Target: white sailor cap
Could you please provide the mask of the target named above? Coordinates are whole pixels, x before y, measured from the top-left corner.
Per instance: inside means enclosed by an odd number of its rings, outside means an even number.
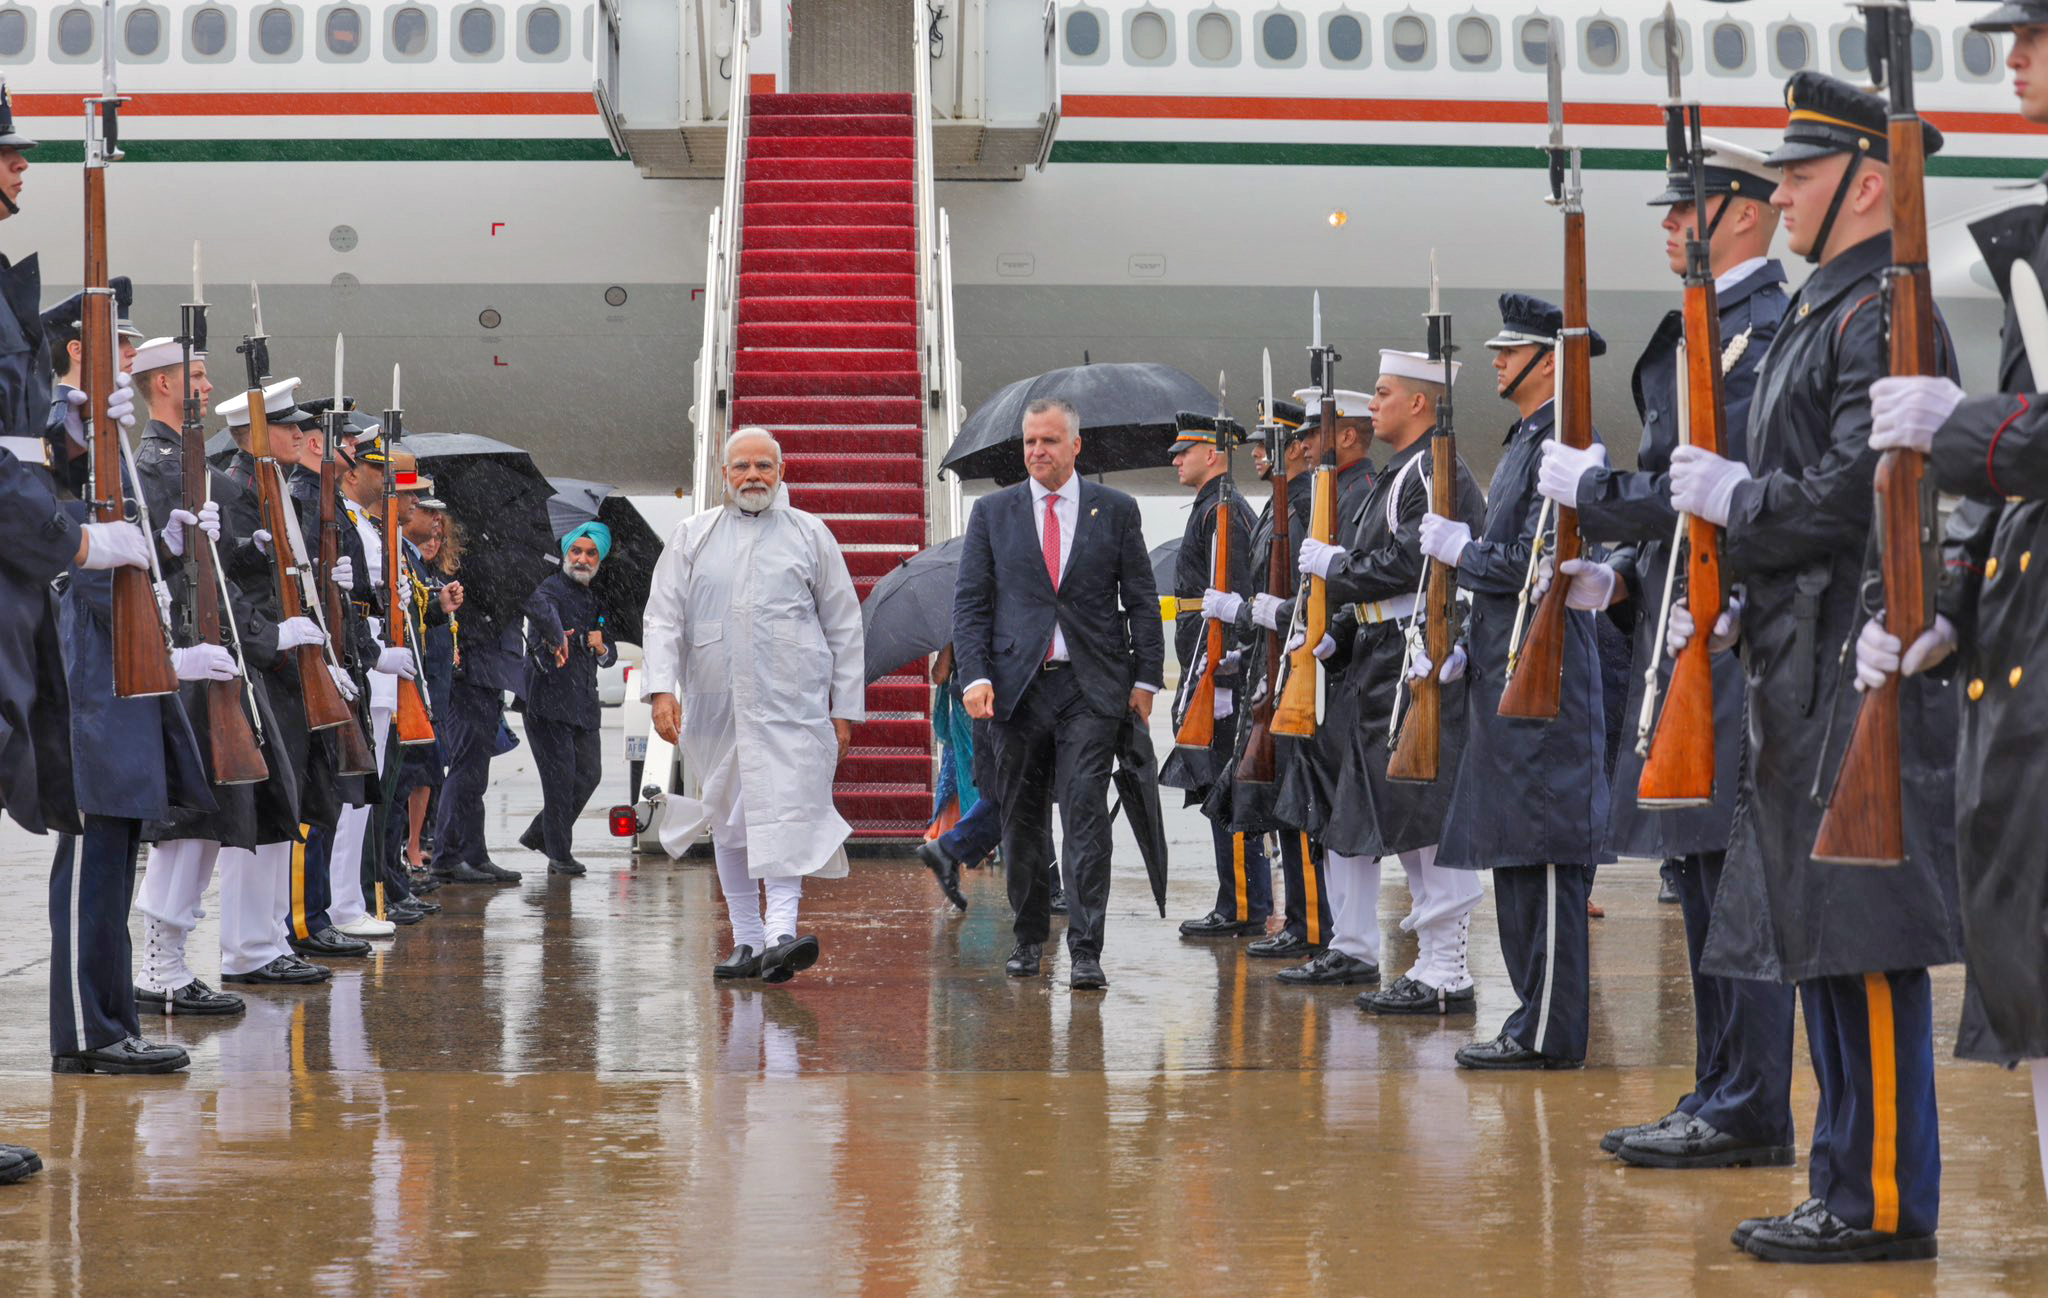
[[[1445,383],[1445,368],[1441,360],[1431,358],[1425,353],[1391,349],[1380,349],[1380,374],[1384,377],[1396,377],[1440,384]],[[1450,367],[1450,381],[1454,384],[1463,362],[1452,361]]]
[[[137,348],[130,370],[131,374],[140,374],[159,369],[182,364],[183,350],[179,338],[161,337],[146,341]],[[204,361],[207,357],[205,351],[193,351],[192,358],[196,361]]]
[[[294,396],[300,381],[296,376],[271,383],[264,388],[264,406],[267,422],[273,423],[288,422],[295,423],[300,413],[296,408]],[[215,413],[225,419],[231,428],[247,427],[251,423],[247,392],[243,392],[215,407]]]
[[[1369,416],[1368,406],[1371,399],[1370,394],[1344,389],[1336,389],[1334,393],[1337,405],[1337,417],[1342,418],[1365,418]],[[1294,391],[1294,398],[1302,403],[1306,420],[1312,422],[1319,419],[1321,414],[1321,388],[1308,387]]]

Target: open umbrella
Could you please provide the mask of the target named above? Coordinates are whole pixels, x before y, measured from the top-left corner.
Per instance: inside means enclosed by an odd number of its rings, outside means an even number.
[[[461,433],[410,433],[399,444],[419,457],[419,471],[433,480],[434,492],[463,530],[465,548],[458,575],[465,592],[464,618],[480,617],[503,627],[516,625],[524,605],[537,585],[559,567],[559,549],[549,522],[548,503],[554,489],[525,450],[481,435]]]
[[[1118,795],[1118,807],[1130,823],[1143,859],[1160,916],[1164,919],[1168,853],[1158,781],[1159,771],[1147,725],[1133,712],[1126,712],[1118,738],[1115,768],[1112,779]]]
[[[584,522],[599,521],[611,530],[612,546],[591,586],[613,638],[639,645],[643,632],[641,617],[651,590],[653,572],[664,546],[640,510],[608,484],[556,477],[550,480],[555,490],[547,503],[551,526],[557,541]]]
[[[1092,364],[1058,370],[1009,384],[971,414],[940,464],[964,479],[992,478],[1001,483],[1021,481],[1025,476],[1021,444],[1023,415],[1031,400],[1047,397],[1065,398],[1079,410],[1082,424],[1082,447],[1076,467],[1084,475],[1116,470],[1167,467],[1179,411],[1215,411],[1218,398],[1197,380],[1170,366],[1153,363]]]
[[[962,538],[955,537],[910,557],[876,583],[862,604],[866,680],[870,684],[894,672],[912,660],[937,652],[952,640],[953,599]]]
[[[1183,538],[1176,537],[1150,550],[1149,555],[1155,579],[1155,589],[1163,596],[1172,596],[1177,584],[1177,566]]]

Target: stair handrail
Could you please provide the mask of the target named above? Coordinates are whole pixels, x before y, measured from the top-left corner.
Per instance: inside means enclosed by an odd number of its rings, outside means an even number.
[[[955,331],[950,221],[946,208],[938,208],[939,247],[939,298],[941,322],[941,382],[938,395],[941,404],[939,427],[944,447],[949,449],[958,436],[961,413],[960,394],[962,390]],[[961,479],[957,473],[946,473],[944,477],[942,531],[938,539],[946,539],[961,532],[965,521]],[[944,453],[942,449],[932,461],[935,465]]]
[[[925,12],[914,5],[912,14],[913,44],[914,194],[920,339],[919,344],[924,392],[924,458],[927,471],[935,470],[957,431],[957,401],[952,350],[950,238],[945,213],[936,204],[930,46]],[[927,544],[936,544],[959,531],[958,480],[948,489],[927,492]]]
[[[714,457],[724,441],[717,428],[717,369],[720,350],[717,332],[721,312],[718,289],[720,254],[723,243],[722,210],[714,207],[708,221],[703,318],[700,348],[694,369],[694,390],[690,417],[695,435],[692,487],[696,505],[703,509],[713,497]]]
[[[720,467],[716,462],[729,431],[730,395],[736,360],[736,300],[741,238],[747,133],[750,119],[750,23],[736,4],[733,15],[733,38],[725,163],[720,205],[712,212],[705,287],[705,330],[699,368],[699,384],[693,416],[697,434],[696,474],[694,485],[700,508],[716,503]]]

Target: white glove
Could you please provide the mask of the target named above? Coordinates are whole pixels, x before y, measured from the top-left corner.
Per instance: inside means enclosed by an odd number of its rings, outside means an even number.
[[[1214,719],[1221,720],[1228,718],[1234,711],[1234,694],[1231,689],[1218,687],[1215,692],[1213,714]]]
[[[1303,539],[1298,556],[1298,571],[1303,574],[1325,579],[1330,568],[1344,552],[1343,548],[1311,538]]]
[[[1306,629],[1296,629],[1290,635],[1283,646],[1283,652],[1290,655],[1299,650],[1306,642]]]
[[[310,618],[300,616],[286,619],[277,626],[277,647],[280,652],[310,645],[320,645],[326,643],[327,636]]]
[[[1447,684],[1457,681],[1465,675],[1468,661],[1464,644],[1456,644],[1437,676],[1440,681]],[[1406,674],[1411,679],[1426,679],[1434,669],[1434,664],[1420,645],[1410,648]]]
[[[1253,619],[1256,624],[1268,630],[1278,630],[1279,613],[1285,602],[1269,593],[1261,592],[1253,596]]]
[[[1670,475],[1671,497],[1674,508],[1719,526],[1727,524],[1732,505],[1733,492],[1740,483],[1750,480],[1751,476],[1746,464],[1727,459],[1695,446],[1683,445],[1673,449]]]
[[[1739,637],[1743,602],[1739,596],[1731,599],[1718,617],[1708,643],[1709,653],[1720,653],[1732,646]],[[1668,619],[1666,642],[1667,653],[1675,657],[1693,637],[1697,629],[1686,601],[1680,600],[1673,603]]]
[[[1326,661],[1333,656],[1337,648],[1337,643],[1332,635],[1325,634],[1317,644],[1312,655],[1320,661]]]
[[[1580,485],[1586,473],[1607,467],[1607,458],[1604,446],[1597,443],[1587,448],[1573,448],[1557,440],[1547,440],[1542,445],[1537,484],[1539,494],[1565,507],[1577,508]]]
[[[1570,578],[1570,585],[1565,596],[1567,609],[1587,611],[1602,611],[1612,604],[1619,584],[1617,571],[1608,565],[1585,559],[1572,559],[1562,564],[1560,570]]]
[[[272,535],[265,529],[256,529],[251,534],[250,539],[260,553],[267,557],[271,554]]]
[[[1234,622],[1243,606],[1243,598],[1235,593],[1211,588],[1205,591],[1202,600],[1202,614],[1205,619],[1227,622]]]
[[[220,534],[220,516],[217,502],[207,501],[197,514],[181,508],[172,509],[162,533],[165,547],[173,556],[183,557],[185,553],[186,527],[195,525],[207,536],[210,542],[217,542]]]
[[[134,391],[132,378],[128,373],[117,371],[114,376],[114,388],[108,399],[107,416],[125,429],[132,429],[135,423],[134,404]]]
[[[238,672],[234,658],[227,650],[218,645],[203,643],[184,648],[173,648],[172,661],[176,677],[182,681],[228,681],[236,678]]]
[[[355,581],[351,556],[341,555],[337,559],[330,573],[333,582],[343,590],[353,592]]]
[[[1472,539],[1471,529],[1464,522],[1449,519],[1433,513],[1427,513],[1420,523],[1420,548],[1424,554],[1455,568],[1463,551]]]
[[[419,674],[417,664],[410,649],[397,647],[383,649],[377,659],[376,670],[408,680],[415,680]]]
[[[1910,676],[1936,665],[1950,655],[1957,646],[1956,633],[1951,621],[1938,613],[1933,625],[1921,634],[1901,659],[1900,639],[1885,630],[1880,619],[1872,618],[1864,626],[1856,643],[1856,688],[1863,692],[1879,687],[1895,672]]]
[[[149,539],[138,526],[125,522],[83,523],[82,530],[88,537],[87,555],[81,567],[90,570],[101,570],[124,566],[147,569],[150,564]]]
[[[1241,650],[1233,649],[1226,653],[1218,664],[1218,672],[1226,675],[1236,672],[1240,667],[1243,655]]]
[[[1926,454],[1931,450],[1932,439],[1967,395],[1952,379],[1936,376],[1898,376],[1879,379],[1871,385],[1872,427],[1868,444],[1875,450],[1903,449]]]
[[[410,572],[410,566],[401,559],[398,577],[398,584],[401,606],[405,608],[411,608],[414,600],[414,585]]]
[[[338,690],[346,701],[353,702],[358,698],[360,692],[353,678],[339,666],[329,662],[326,667]]]

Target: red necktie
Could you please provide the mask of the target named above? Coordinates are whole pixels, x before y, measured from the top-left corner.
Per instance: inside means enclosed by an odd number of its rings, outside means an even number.
[[[1060,526],[1056,511],[1057,495],[1048,495],[1046,499],[1046,514],[1042,538],[1042,551],[1052,588],[1057,592],[1060,584],[1061,566],[1061,541]],[[1052,656],[1052,646],[1049,642],[1046,654],[1048,662]]]

